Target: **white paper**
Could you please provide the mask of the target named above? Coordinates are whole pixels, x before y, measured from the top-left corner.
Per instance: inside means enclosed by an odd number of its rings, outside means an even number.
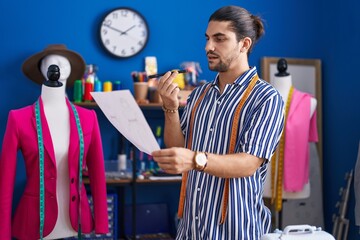
[[[150,155],[153,151],[160,149],[158,142],[157,142],[153,133],[142,112],[130,91],[128,90],[116,90],[118,91],[104,92],[91,92],[91,94],[98,105],[107,118],[117,130],[141,151]]]

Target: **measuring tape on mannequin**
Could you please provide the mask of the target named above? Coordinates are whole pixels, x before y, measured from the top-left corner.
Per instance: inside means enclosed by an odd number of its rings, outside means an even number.
[[[291,86],[288,95],[287,101],[285,107],[285,115],[284,128],[280,139],[278,148],[271,159],[271,190],[272,194],[271,199],[271,204],[275,204],[275,210],[279,212],[282,208],[283,194],[283,185],[284,163],[284,154],[285,142],[286,124],[289,111],[293,93],[295,87]]]
[[[35,105],[35,112],[37,132],[38,143],[39,157],[39,163],[40,185],[40,206],[39,210],[40,216],[40,239],[43,240],[44,217],[45,201],[45,196],[44,191],[45,193],[44,182],[44,147],[43,140],[41,119],[40,112],[40,105],[38,100]],[[70,103],[74,114],[78,132],[79,138],[80,147],[79,158],[79,179],[78,190],[79,194],[78,207],[78,239],[82,239],[81,234],[81,200],[82,178],[82,167],[84,152],[84,143],[83,134],[78,113],[74,105]]]

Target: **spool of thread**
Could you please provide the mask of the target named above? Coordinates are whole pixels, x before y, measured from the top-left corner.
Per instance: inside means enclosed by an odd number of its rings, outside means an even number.
[[[125,171],[127,167],[127,162],[126,164],[127,158],[126,154],[118,154],[118,171]]]
[[[93,91],[93,84],[90,82],[85,82],[85,88],[84,97],[84,101],[88,102],[91,101],[92,101],[92,97],[90,93],[91,92]]]
[[[83,93],[82,88],[82,80],[75,80],[74,85],[74,93],[73,91],[74,102],[78,103],[81,102],[82,102],[82,97]]]
[[[103,91],[106,92],[112,91],[112,82],[111,81],[107,81],[103,83]]]
[[[113,84],[113,90],[121,90],[121,82],[119,81],[115,81]]]
[[[95,80],[94,85],[94,92],[101,92],[102,90],[102,85],[101,81],[97,80]]]

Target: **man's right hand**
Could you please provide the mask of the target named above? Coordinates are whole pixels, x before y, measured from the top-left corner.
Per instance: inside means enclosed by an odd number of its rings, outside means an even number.
[[[163,105],[166,109],[173,110],[178,109],[179,107],[179,103],[178,94],[180,90],[177,84],[172,82],[178,74],[178,72],[176,71],[170,72],[172,71],[168,71],[167,73],[160,78],[158,86],[158,91],[162,99]]]

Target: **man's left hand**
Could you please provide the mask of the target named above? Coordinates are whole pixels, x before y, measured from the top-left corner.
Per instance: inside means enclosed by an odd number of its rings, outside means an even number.
[[[166,172],[172,174],[180,174],[184,172],[186,172],[192,169],[194,169],[194,162],[193,160],[195,156],[195,152],[185,148],[173,147],[172,148],[164,149],[152,152],[153,159],[158,163],[159,167],[165,171]]]

